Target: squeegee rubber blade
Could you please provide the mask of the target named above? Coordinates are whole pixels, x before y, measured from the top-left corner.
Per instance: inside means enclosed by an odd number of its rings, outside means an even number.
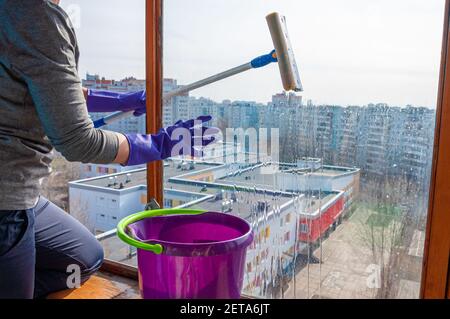
[[[297,65],[289,36],[285,17],[276,12],[268,15],[266,18],[277,55],[280,72],[284,89],[287,91],[295,91],[299,92],[303,91],[303,87],[301,81]]]

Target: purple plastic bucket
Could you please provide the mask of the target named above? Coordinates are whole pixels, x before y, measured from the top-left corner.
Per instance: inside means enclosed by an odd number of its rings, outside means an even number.
[[[138,248],[137,252],[140,290],[143,298],[148,299],[236,299],[240,298],[242,288],[247,247],[251,244],[253,237],[251,226],[247,221],[235,216],[221,213],[209,212],[199,214],[198,211],[180,210],[164,210],[164,215],[139,220],[123,226],[127,231],[129,236],[142,244],[137,247],[148,244],[154,247],[162,247],[161,251]]]

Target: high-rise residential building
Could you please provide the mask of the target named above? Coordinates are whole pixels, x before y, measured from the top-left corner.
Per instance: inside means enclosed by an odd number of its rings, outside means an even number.
[[[362,168],[365,173],[375,176],[385,176],[392,171],[393,162],[398,155],[399,144],[398,137],[401,121],[399,117],[401,109],[387,106],[386,104],[378,104],[376,105],[370,105],[365,109],[366,115],[366,120],[362,134],[366,135],[363,141],[364,144],[360,144],[358,151],[362,153],[361,159],[363,159]]]
[[[165,100],[163,104],[163,126],[168,126],[181,119],[185,120],[203,115],[211,115],[213,119],[210,124],[221,128],[225,134],[225,128],[264,128],[271,129],[278,129],[280,138],[280,160],[284,162],[294,162],[303,158],[320,158],[324,164],[349,166],[362,168],[362,175],[379,176],[403,174],[405,177],[420,180],[426,179],[431,170],[431,152],[435,114],[433,110],[409,106],[405,108],[391,107],[385,104],[371,104],[362,107],[356,106],[314,105],[310,99],[306,105],[302,105],[302,97],[292,93],[282,93],[273,95],[272,100],[266,105],[250,101],[234,101],[226,100],[218,102],[205,98],[192,97],[187,93]],[[119,81],[109,80],[99,76],[87,74],[82,86],[90,88],[122,92],[136,91],[145,89],[145,81],[129,77]],[[137,133],[145,131],[145,117],[131,117],[106,127],[106,129],[122,132]],[[181,87],[175,79],[164,79],[164,94]],[[96,167],[95,172],[111,171],[111,167]],[[90,114],[94,120],[107,114]]]
[[[337,129],[339,131],[338,136],[339,146],[337,152],[336,164],[343,165],[340,163],[345,163],[350,166],[357,166],[359,162],[358,154],[359,146],[362,145],[362,137],[361,123],[365,120],[361,120],[364,115],[363,109],[357,106],[350,106],[343,109],[340,118],[335,120],[339,122]]]
[[[280,143],[282,160],[286,162],[292,162],[299,158],[306,157],[320,157],[324,164],[333,165],[339,165],[362,168],[362,174],[374,177],[403,175],[408,178],[422,180],[427,178],[431,170],[431,153],[435,114],[433,110],[408,106],[407,108],[391,107],[385,104],[370,104],[364,107],[354,106],[345,107],[330,105],[322,105],[316,106],[310,103],[296,107],[289,104],[286,96],[276,94],[268,105],[264,122],[264,126],[280,128]]]
[[[335,139],[336,133],[338,131],[333,125],[336,121],[338,115],[334,113],[334,107],[330,106],[317,106],[317,116],[316,139],[316,148],[317,152],[315,156],[322,158],[325,163],[330,164],[334,162],[333,159],[334,157],[335,145],[332,144]]]
[[[401,154],[398,163],[402,172],[409,178],[413,178],[422,181],[427,181],[425,187],[428,185],[428,175],[431,170],[434,134],[435,122],[435,112],[426,108],[419,108],[408,106],[402,110],[403,122],[402,131],[400,136]]]
[[[119,81],[107,79],[98,75],[94,75],[87,73],[86,78],[82,80],[83,87],[90,89],[94,89],[111,91],[120,92],[130,92],[137,91],[145,89],[145,80],[140,80],[133,77],[128,77],[123,79]]]
[[[167,126],[169,123],[173,123],[173,120],[175,116],[175,111],[174,100],[173,98],[171,99],[164,99],[163,102],[162,122],[163,126]],[[163,93],[166,93],[174,90],[178,88],[177,81],[173,79],[164,79],[163,82]]]
[[[196,118],[199,116],[203,116],[210,115],[214,117],[216,110],[215,105],[216,107],[217,103],[210,99],[205,98],[201,97],[202,98],[197,98],[191,97],[189,101],[189,117],[192,118]]]
[[[310,103],[308,105],[300,107],[296,116],[297,120],[297,130],[294,136],[298,136],[298,157],[315,157],[316,153],[318,155],[316,141],[317,119],[317,108]]]
[[[379,104],[377,105],[370,105],[367,109],[367,124],[365,132],[360,132],[365,135],[366,135],[365,144],[360,145],[360,149],[364,154],[364,166],[362,167],[365,173],[382,176],[386,175],[389,164],[389,131],[392,125],[392,118],[390,115],[390,108],[386,105]]]
[[[272,97],[272,101],[265,107],[260,107],[260,122],[262,127],[270,129],[274,128],[279,129],[280,143],[280,160],[287,162],[295,162],[300,152],[299,147],[298,131],[299,127],[298,123],[301,105],[302,105],[302,98],[292,93],[283,92]]]
[[[260,124],[259,113],[259,108],[264,107],[263,105],[255,102],[249,101],[236,101],[232,102],[228,111],[229,116],[230,120],[230,127],[235,128],[244,128],[242,129],[253,128],[258,129]]]
[[[180,95],[173,97],[169,99],[164,99],[163,104],[163,123],[162,123],[164,127],[169,126],[179,120],[186,120],[191,118],[191,110],[190,106],[192,97],[191,99],[188,92]],[[167,93],[182,87],[178,85],[177,80],[173,79],[164,79],[163,84],[163,92]]]

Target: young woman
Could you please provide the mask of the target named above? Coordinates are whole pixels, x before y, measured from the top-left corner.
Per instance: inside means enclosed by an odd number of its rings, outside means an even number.
[[[136,110],[136,115],[143,114],[145,103],[145,92],[125,94],[91,91],[83,91],[77,71],[79,51],[74,30],[67,15],[58,5],[59,1],[37,0],[0,0],[0,298],[25,298],[42,297],[51,292],[67,288],[68,268],[76,264],[81,269],[81,283],[101,266],[104,251],[92,235],[81,224],[39,194],[42,183],[49,174],[53,147],[69,160],[87,163],[117,163],[123,165],[137,165],[170,157],[173,149],[182,143],[181,154],[195,155],[196,151],[191,145],[200,138],[203,146],[211,143],[214,139],[202,139],[207,129],[204,125],[211,117],[202,117],[196,120],[182,121],[153,135],[127,135],[95,129],[87,111],[125,111]],[[171,133],[180,129],[188,131],[190,138],[172,139]],[[194,135],[194,125],[201,122],[200,134]]]

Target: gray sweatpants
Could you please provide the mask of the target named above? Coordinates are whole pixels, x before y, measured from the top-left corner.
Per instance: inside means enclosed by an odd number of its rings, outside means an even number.
[[[52,292],[70,288],[87,280],[89,276],[99,269],[103,260],[103,249],[93,235],[79,222],[42,196],[35,208],[27,210],[11,211],[0,211],[0,298],[41,298]]]

